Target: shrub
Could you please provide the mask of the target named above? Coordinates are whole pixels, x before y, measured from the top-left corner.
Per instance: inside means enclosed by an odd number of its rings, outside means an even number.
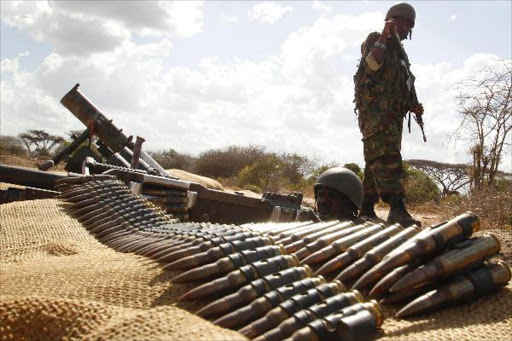
[[[232,146],[222,150],[216,149],[207,151],[200,154],[197,160],[196,171],[198,174],[214,178],[227,178],[235,176],[245,167],[253,163],[258,159],[265,155],[264,147],[260,146],[250,146],[246,147],[236,146]]]
[[[440,206],[441,212],[440,212],[444,219],[450,219],[457,215],[470,211],[476,214],[479,218],[482,224],[482,229],[489,228],[502,228],[507,225],[512,226],[512,185],[510,185],[498,188],[490,187],[479,190],[474,190],[463,196],[451,196],[443,199]]]
[[[20,138],[12,136],[0,136],[0,153],[5,154],[21,156],[24,156],[28,154],[27,150],[23,144],[23,142]]]
[[[271,154],[257,160],[253,163],[243,168],[238,177],[238,185],[243,188],[247,188],[248,185],[256,186],[263,191],[279,191],[280,188],[287,187],[283,184],[282,171],[283,165],[276,154]]]
[[[404,187],[406,199],[408,203],[415,204],[420,204],[433,201],[434,202],[439,202],[441,195],[440,191],[433,179],[429,177],[426,173],[415,169],[409,168],[406,164],[405,168]]]
[[[196,164],[197,159],[187,154],[183,154],[179,153],[174,149],[170,148],[169,150],[165,151],[157,151],[149,152],[150,156],[157,162],[165,169],[178,169],[183,170],[189,172],[194,172]]]
[[[355,163],[348,163],[343,166],[344,167],[352,171],[362,180],[363,178],[363,170]]]

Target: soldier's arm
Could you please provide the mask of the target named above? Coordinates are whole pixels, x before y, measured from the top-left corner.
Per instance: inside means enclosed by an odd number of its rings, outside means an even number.
[[[371,71],[375,72],[379,70],[382,66],[384,53],[387,48],[386,43],[387,38],[390,34],[391,30],[396,29],[396,24],[392,19],[385,22],[384,28],[382,32],[378,37],[375,35],[371,35],[367,40],[366,48],[371,51],[366,55],[365,60],[366,64]]]

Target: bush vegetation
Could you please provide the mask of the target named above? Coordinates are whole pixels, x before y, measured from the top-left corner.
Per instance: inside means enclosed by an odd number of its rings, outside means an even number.
[[[10,155],[25,156],[29,154],[23,142],[20,138],[12,136],[0,136],[0,153]]]
[[[500,180],[498,186],[488,186],[481,189],[475,189],[464,195],[460,196],[449,196],[441,200],[440,204],[436,206],[435,210],[445,219],[450,219],[459,214],[470,211],[476,214],[479,218],[482,224],[481,229],[502,228],[512,229],[512,183],[509,181]]]
[[[261,146],[231,146],[223,149],[213,149],[203,152],[197,157],[181,153],[172,148],[166,151],[154,151],[148,153],[165,169],[179,169],[216,179],[225,187],[237,190],[244,189],[259,193],[270,191],[285,193],[301,192],[307,197],[314,198],[313,187],[319,175],[325,170],[339,165],[335,163],[323,163],[295,153],[276,153],[267,151]],[[461,195],[442,195],[440,188],[444,188],[439,182],[439,178],[424,170],[415,163],[425,164],[426,160],[413,160],[411,166],[405,161],[405,176],[403,181],[408,205],[413,206],[415,210],[424,211],[440,215],[444,219],[449,219],[463,212],[470,211],[476,213],[485,224],[485,228],[512,226],[512,182],[509,174],[499,172],[499,177],[495,178],[492,184],[487,184],[482,189],[473,188]],[[29,157],[29,153],[20,137],[0,136],[0,154]],[[362,179],[364,170],[354,163],[348,163],[343,166],[350,169]],[[52,148],[54,153],[70,142],[66,141],[58,148]],[[438,173],[444,169],[452,169],[444,167]]]
[[[417,169],[411,168],[405,163],[404,171],[405,169],[404,186],[405,194],[407,202],[411,204],[420,204],[428,202],[432,202],[439,203],[441,196],[441,192],[434,180],[425,173]]]

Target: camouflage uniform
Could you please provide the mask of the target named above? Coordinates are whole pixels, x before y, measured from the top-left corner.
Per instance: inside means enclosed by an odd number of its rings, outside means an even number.
[[[396,40],[388,38],[386,44],[387,48],[384,52],[382,66],[375,72],[369,67],[365,59],[380,36],[378,32],[372,32],[361,46],[362,56],[358,70],[354,77],[355,87],[355,102],[358,113],[359,127],[363,137],[365,164],[366,162],[363,185],[365,201],[376,202],[380,196],[386,203],[388,195],[405,194],[401,181],[404,172],[402,164],[401,145],[403,121],[406,114],[418,103],[414,86],[414,76],[410,73],[407,55],[403,54]]]

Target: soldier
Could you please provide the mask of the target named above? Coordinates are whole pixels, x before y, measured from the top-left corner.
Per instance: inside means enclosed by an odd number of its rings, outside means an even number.
[[[348,169],[339,167],[335,167],[327,170],[322,173],[314,186],[314,190],[317,210],[320,220],[324,221],[333,220],[351,220],[356,219],[361,205],[363,194],[363,186],[361,181],[354,172]]]
[[[363,136],[365,167],[363,184],[364,194],[360,215],[375,218],[374,205],[380,198],[391,207],[387,220],[390,223],[399,223],[403,226],[421,225],[419,221],[413,219],[406,209],[404,202],[404,190],[400,181],[404,174],[401,153],[402,126],[404,118],[409,111],[420,117],[423,113],[423,106],[417,100],[414,84],[414,77],[410,71],[408,58],[400,42],[412,34],[416,16],[414,8],[406,3],[400,3],[391,7],[386,14],[383,33],[374,32],[368,35],[361,47],[362,56],[354,78],[355,86],[355,101],[360,130]]]

